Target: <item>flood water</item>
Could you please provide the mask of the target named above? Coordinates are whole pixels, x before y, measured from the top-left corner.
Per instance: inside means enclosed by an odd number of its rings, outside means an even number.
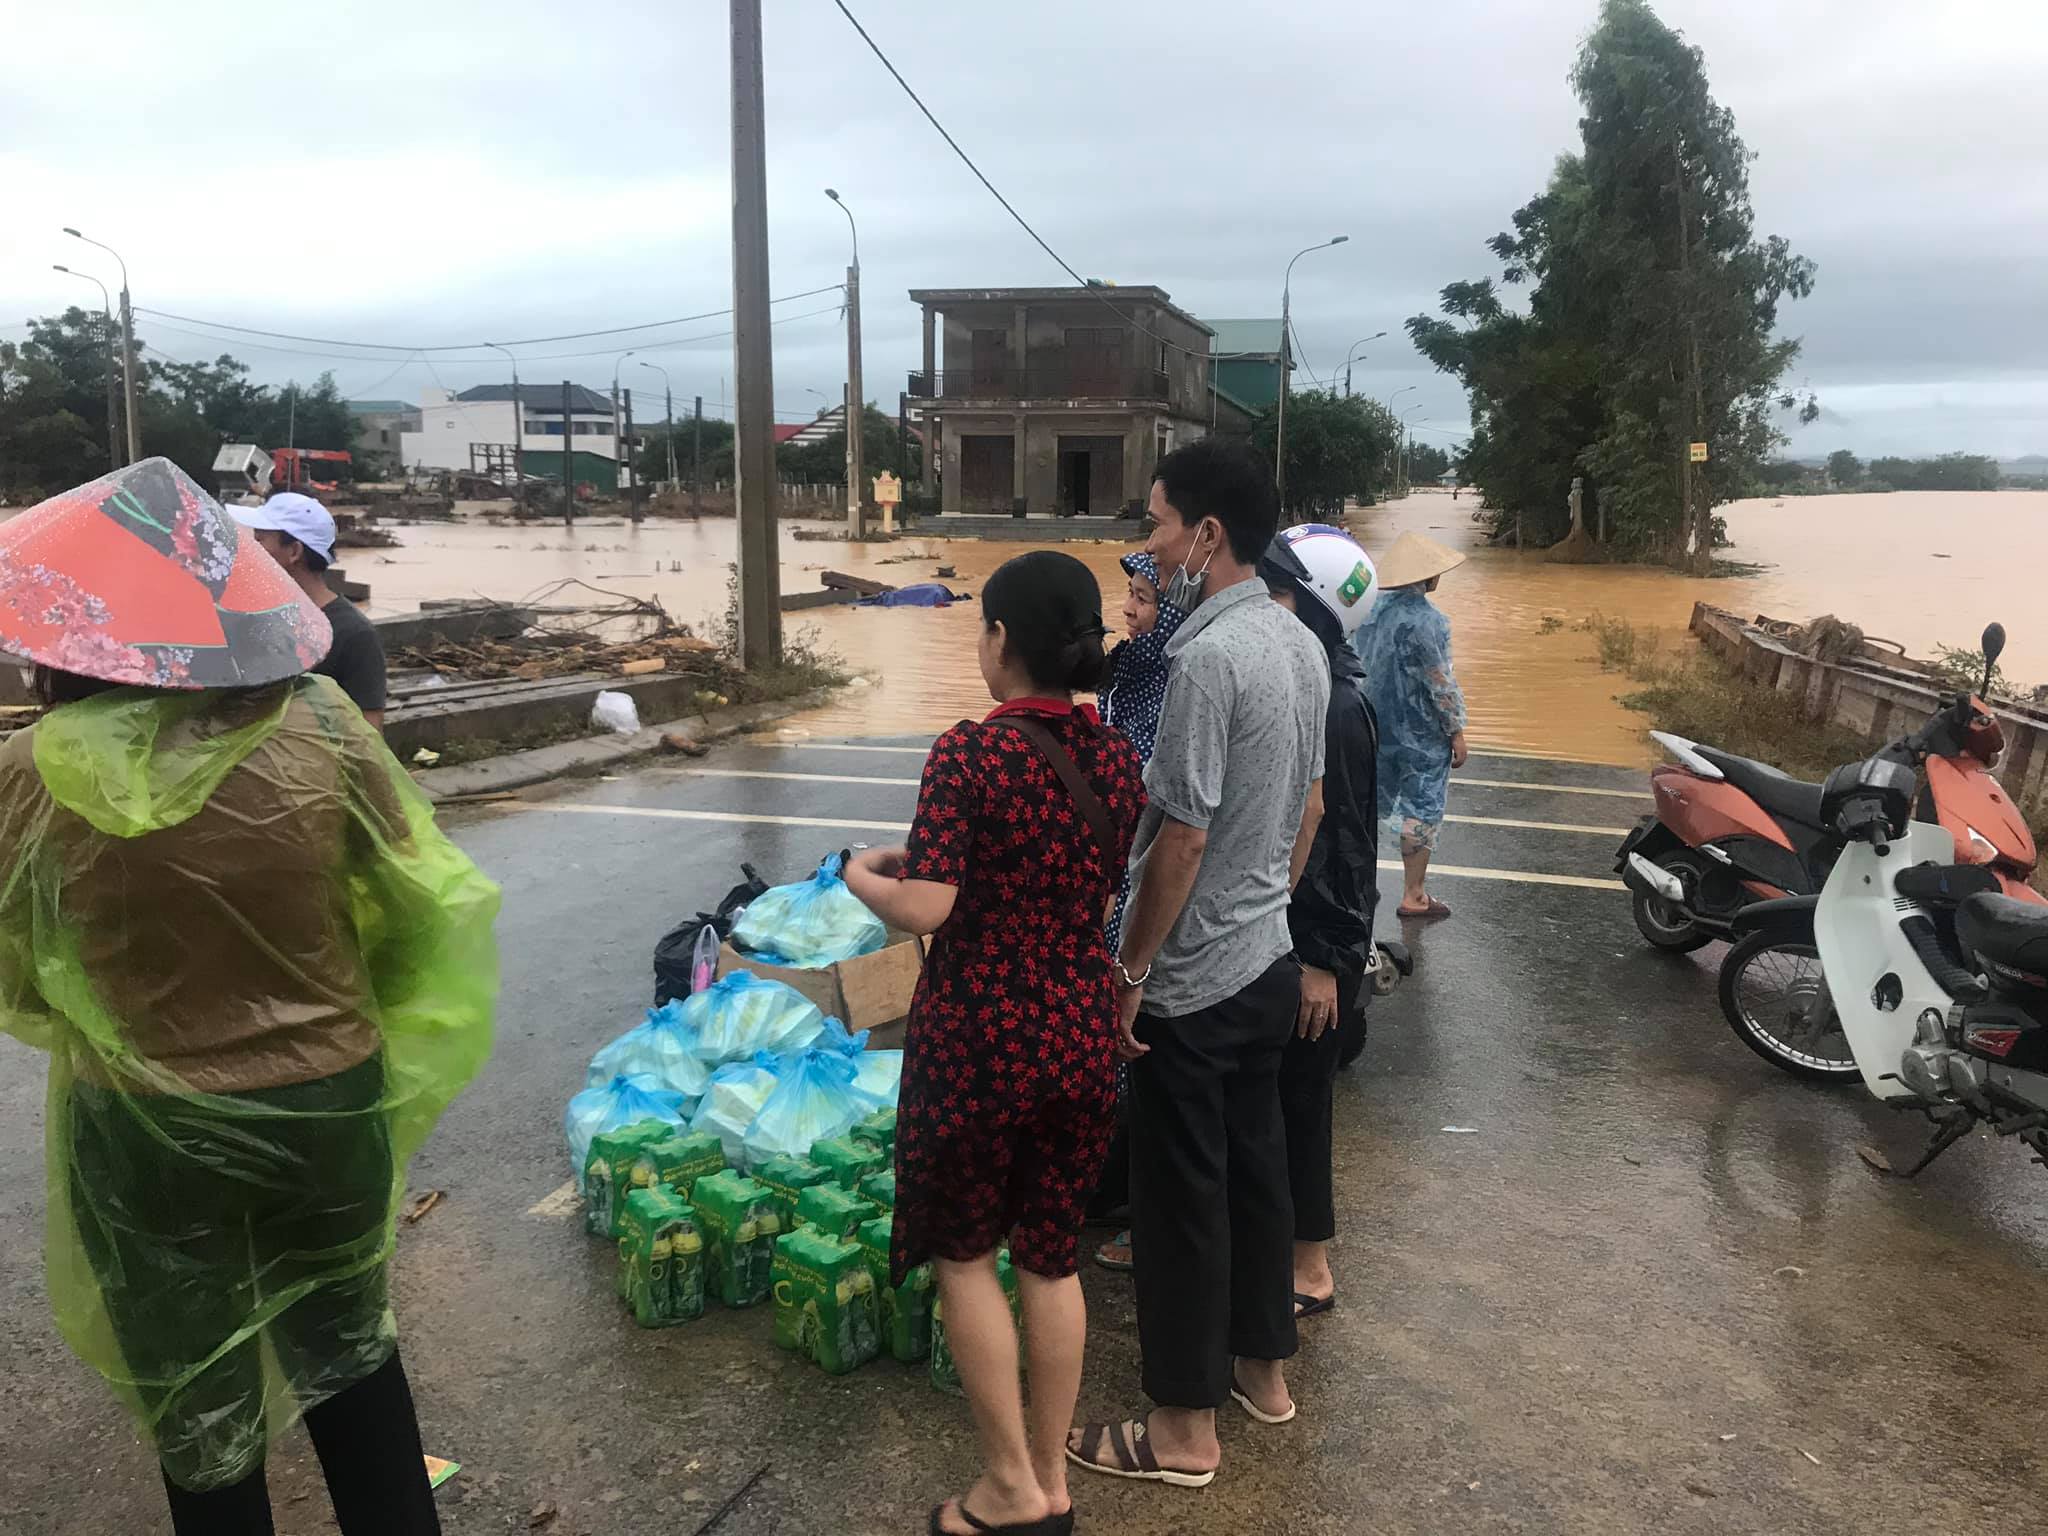
[[[1560,566],[1480,545],[1471,499],[1433,491],[1355,513],[1352,526],[1374,552],[1409,528],[1470,552],[1469,561],[1445,579],[1436,597],[1452,622],[1456,665],[1471,708],[1473,747],[1593,761],[1644,762],[1643,719],[1618,705],[1628,680],[1598,668],[1589,636],[1573,627],[1595,612],[1659,630],[1676,646],[1697,599],[1743,613],[1804,620],[1828,611],[1925,655],[1938,644],[1969,645],[1990,618],[2005,622],[2011,639],[2002,668],[2017,681],[2048,681],[2048,614],[2034,615],[2048,558],[2048,493],[1907,493],[1743,501],[1725,508],[1735,559],[1764,567],[1758,574],[1707,580],[1647,567]],[[569,577],[612,592],[659,599],[674,617],[715,631],[723,613],[734,526],[730,520],[630,524],[583,521],[572,534],[555,525],[426,524],[400,529],[401,549],[345,551],[349,573],[373,585],[372,611],[410,610],[424,599],[477,595],[516,600]],[[784,616],[787,633],[810,631],[872,681],[789,727],[819,733],[897,734],[939,729],[989,707],[974,661],[977,605],[937,610],[830,608]],[[990,570],[1029,545],[913,538],[884,546],[797,540],[783,524],[782,590],[812,590],[826,567],[900,584],[935,579],[939,563],[954,566],[953,588],[975,593]],[[1112,624],[1122,601],[1121,544],[1060,545],[1096,571]],[[550,601],[601,600],[563,591]]]

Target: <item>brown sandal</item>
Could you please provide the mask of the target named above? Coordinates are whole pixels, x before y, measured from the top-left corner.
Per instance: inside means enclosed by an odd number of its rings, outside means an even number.
[[[1129,1480],[1153,1481],[1179,1487],[1202,1488],[1213,1482],[1216,1470],[1193,1472],[1162,1468],[1153,1452],[1144,1421],[1122,1421],[1114,1424],[1094,1423],[1083,1426],[1078,1451],[1070,1441],[1065,1452],[1071,1462],[1093,1472]],[[1105,1447],[1115,1459],[1108,1463],[1101,1459]]]

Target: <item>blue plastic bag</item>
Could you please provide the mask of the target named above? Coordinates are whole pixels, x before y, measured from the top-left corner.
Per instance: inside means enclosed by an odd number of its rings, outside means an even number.
[[[786,984],[737,969],[676,1004],[699,1059],[708,1071],[729,1063],[746,1061],[763,1052],[780,1055],[810,1046],[824,1029],[825,1019],[817,1005]]]
[[[776,964],[802,968],[821,968],[883,948],[887,939],[885,926],[846,887],[840,875],[841,858],[836,853],[827,857],[810,880],[774,887],[748,904],[735,919],[730,941],[743,953]]]
[[[564,1125],[572,1167],[579,1192],[587,1194],[584,1184],[584,1167],[590,1144],[598,1134],[651,1119],[682,1125],[688,1120],[688,1106],[683,1095],[663,1086],[654,1077],[616,1077],[599,1086],[589,1087],[572,1097],[564,1114]]]
[[[618,1077],[649,1076],[686,1097],[693,1111],[709,1080],[713,1064],[707,1064],[698,1052],[696,1033],[685,1016],[683,1003],[678,1000],[647,1011],[644,1021],[597,1051],[586,1075],[586,1087],[598,1087]]]
[[[776,1156],[806,1156],[815,1142],[844,1135],[854,1124],[887,1105],[855,1087],[855,1057],[828,1048],[806,1050],[784,1060],[774,1089],[744,1134],[744,1151],[750,1168]]]
[[[744,1137],[777,1085],[782,1059],[764,1052],[751,1061],[727,1064],[713,1072],[705,1093],[690,1122],[692,1132],[711,1132],[720,1138],[729,1167],[744,1167]]]
[[[862,1092],[883,1101],[886,1107],[898,1107],[904,1056],[903,1050],[863,1051],[855,1058],[856,1069],[855,1087]]]

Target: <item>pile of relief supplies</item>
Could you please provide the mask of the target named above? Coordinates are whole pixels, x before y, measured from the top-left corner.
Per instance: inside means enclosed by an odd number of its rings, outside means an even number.
[[[752,875],[703,921],[690,948],[687,995],[675,995],[677,933],[657,948],[657,1008],[593,1056],[583,1090],[570,1099],[563,1124],[590,1234],[618,1244],[617,1292],[642,1327],[670,1327],[702,1316],[707,1295],[733,1309],[772,1303],[775,1340],[836,1375],[884,1354],[909,1362],[931,1359],[934,1383],[958,1390],[935,1313],[931,1267],[918,1266],[900,1287],[890,1283],[894,1140],[902,1051],[866,1051],[866,1031],[853,1035],[794,988],[738,968],[715,978],[721,934],[742,952],[785,966],[825,966],[882,947],[886,932],[838,879],[842,856],[833,856],[808,881],[768,889]]]

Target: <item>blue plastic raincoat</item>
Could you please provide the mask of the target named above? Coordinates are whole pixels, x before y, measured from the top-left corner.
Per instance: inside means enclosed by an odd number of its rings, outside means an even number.
[[[1434,848],[1444,815],[1447,784],[1451,766],[1451,737],[1466,727],[1466,707],[1452,667],[1449,620],[1430,602],[1422,586],[1384,591],[1352,640],[1366,674],[1365,688],[1379,724],[1378,809],[1390,832],[1400,838],[1403,853]]]

